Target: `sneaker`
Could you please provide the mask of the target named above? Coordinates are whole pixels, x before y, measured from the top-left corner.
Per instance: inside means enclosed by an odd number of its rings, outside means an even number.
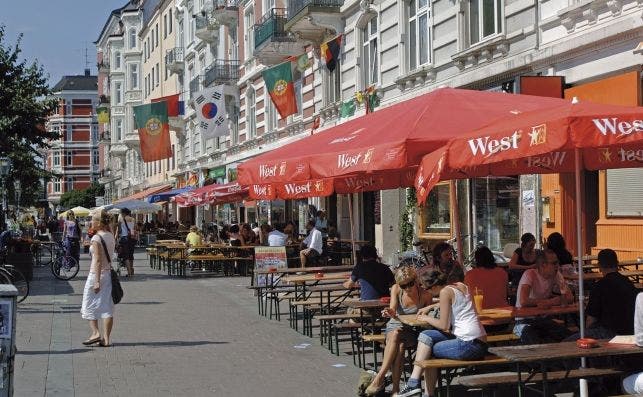
[[[422,394],[422,390],[420,386],[415,386],[413,387],[406,385],[405,386],[399,393],[395,394],[396,397],[408,397],[413,396],[420,395]]]

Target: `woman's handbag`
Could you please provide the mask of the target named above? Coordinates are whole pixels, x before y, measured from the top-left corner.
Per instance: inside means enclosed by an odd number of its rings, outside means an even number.
[[[114,304],[118,304],[122,299],[124,295],[124,292],[120,283],[118,275],[114,269],[112,268],[110,272],[111,275],[112,289],[111,293],[113,302]],[[109,263],[111,264],[111,256],[109,253],[108,249],[104,240],[101,236],[97,234],[101,241],[107,258]]]

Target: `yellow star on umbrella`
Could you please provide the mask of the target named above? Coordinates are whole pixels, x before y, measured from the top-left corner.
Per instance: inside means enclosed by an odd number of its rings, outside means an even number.
[[[612,153],[610,152],[609,148],[603,148],[601,152],[600,161],[604,163],[607,163],[612,161],[611,157]]]

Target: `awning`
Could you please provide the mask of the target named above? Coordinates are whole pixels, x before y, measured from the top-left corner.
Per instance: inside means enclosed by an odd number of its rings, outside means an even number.
[[[151,195],[168,190],[172,188],[172,184],[166,184],[158,186],[149,188],[142,191],[120,199],[114,202],[118,203],[131,200],[139,200],[143,199],[148,196]]]
[[[150,203],[157,203],[163,201],[169,201],[173,197],[180,194],[187,192],[193,189],[192,187],[183,187],[185,188],[174,189],[157,193],[147,196],[146,201]]]

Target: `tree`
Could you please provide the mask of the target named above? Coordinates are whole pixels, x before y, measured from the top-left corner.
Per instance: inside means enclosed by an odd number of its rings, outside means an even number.
[[[72,190],[63,194],[61,197],[60,202],[61,207],[68,209],[78,206],[81,206],[87,208],[95,207],[95,197],[104,195],[104,188],[101,184],[93,183],[89,187],[83,190]]]
[[[36,61],[28,64],[26,60],[19,60],[21,36],[20,34],[14,47],[5,44],[5,26],[0,24],[0,154],[11,158],[12,168],[7,181],[9,197],[13,197],[13,183],[18,178],[22,189],[21,202],[23,206],[33,205],[37,199],[42,187],[41,181],[52,176],[37,159],[41,150],[48,147],[48,142],[59,138],[58,132],[46,131],[45,125],[47,118],[58,107],[58,102],[49,88],[44,70]]]

